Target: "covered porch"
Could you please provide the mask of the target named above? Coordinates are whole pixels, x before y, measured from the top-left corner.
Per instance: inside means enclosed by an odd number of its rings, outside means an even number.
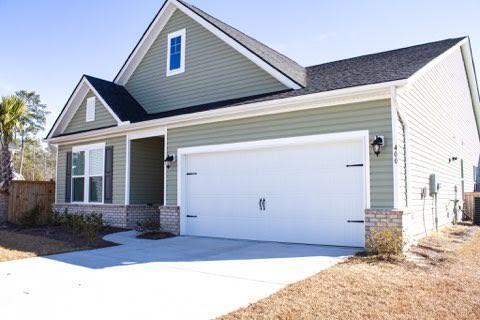
[[[159,223],[160,215],[160,207],[164,206],[165,198],[165,183],[166,167],[165,163],[166,153],[166,129],[156,129],[141,131],[128,134],[126,138],[126,161],[125,184],[125,205],[127,209],[127,226],[131,228],[143,223]]]

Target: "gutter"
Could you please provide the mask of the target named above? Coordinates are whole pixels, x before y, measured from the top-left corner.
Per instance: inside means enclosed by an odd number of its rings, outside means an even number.
[[[174,128],[189,126],[205,123],[209,123],[244,118],[295,111],[319,108],[344,104],[389,99],[391,95],[390,87],[395,86],[401,86],[407,84],[407,80],[398,80],[395,81],[335,90],[294,97],[254,103],[195,113],[150,120],[137,123],[124,123],[120,126],[108,129],[98,130],[61,137],[48,138],[43,141],[54,144],[73,142],[79,142],[79,140],[91,140],[97,138],[103,138],[107,136],[116,136],[139,130],[149,129],[157,127]]]

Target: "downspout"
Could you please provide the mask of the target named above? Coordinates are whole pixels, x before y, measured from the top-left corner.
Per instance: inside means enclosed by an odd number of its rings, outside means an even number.
[[[411,199],[409,185],[410,170],[409,165],[410,165],[409,134],[409,122],[406,115],[399,106],[397,98],[398,96],[398,86],[391,86],[391,98],[392,120],[392,126],[393,154],[394,178],[395,186],[394,193],[395,191],[394,198],[398,199],[395,202],[397,208],[399,196],[398,180],[399,176],[397,164],[395,161],[396,156],[398,156],[397,131],[397,117],[401,121],[403,125],[404,145],[404,154],[405,176],[405,196],[406,200],[405,207],[408,207],[409,201]]]

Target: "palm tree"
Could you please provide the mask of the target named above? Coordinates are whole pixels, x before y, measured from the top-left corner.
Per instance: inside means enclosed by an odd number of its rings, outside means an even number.
[[[25,99],[13,95],[9,97],[2,97],[0,103],[0,192],[8,192],[8,189],[13,178],[12,169],[12,157],[9,148],[9,144],[13,142],[15,136],[15,132],[20,128],[22,119],[27,111],[27,107]]]

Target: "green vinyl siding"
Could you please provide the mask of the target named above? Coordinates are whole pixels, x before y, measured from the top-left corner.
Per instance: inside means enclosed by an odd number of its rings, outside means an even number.
[[[130,159],[131,163],[130,170],[130,204],[162,204],[164,192],[164,141],[163,137],[155,137],[131,141],[130,151],[131,155]]]
[[[64,134],[73,133],[81,131],[107,127],[112,126],[117,124],[117,122],[106,108],[96,96],[95,113],[95,120],[90,122],[86,122],[86,109],[87,99],[95,96],[93,92],[89,91],[85,98],[65,129]]]
[[[65,201],[66,165],[66,154],[71,151],[74,146],[106,142],[106,146],[113,146],[113,204],[124,204],[125,200],[125,187],[126,141],[126,136],[110,138],[104,140],[97,140],[89,142],[84,142],[76,144],[63,145],[59,145],[58,150],[57,177],[57,203],[64,203]]]
[[[219,101],[283,90],[287,88],[258,66],[179,10],[176,10],[125,85],[130,94],[150,113],[154,113]],[[167,53],[167,39],[169,33],[186,28],[186,45],[185,72],[174,76],[166,77]]]
[[[378,159],[370,150],[370,170],[371,208],[393,208],[393,202],[392,126],[390,100],[381,101],[320,108],[235,120],[172,129],[168,129],[168,153],[176,153],[177,148],[269,139],[362,130],[369,130],[371,140],[376,135],[384,135],[386,139],[386,145]],[[176,166],[167,171],[167,205],[177,205],[177,175]]]

